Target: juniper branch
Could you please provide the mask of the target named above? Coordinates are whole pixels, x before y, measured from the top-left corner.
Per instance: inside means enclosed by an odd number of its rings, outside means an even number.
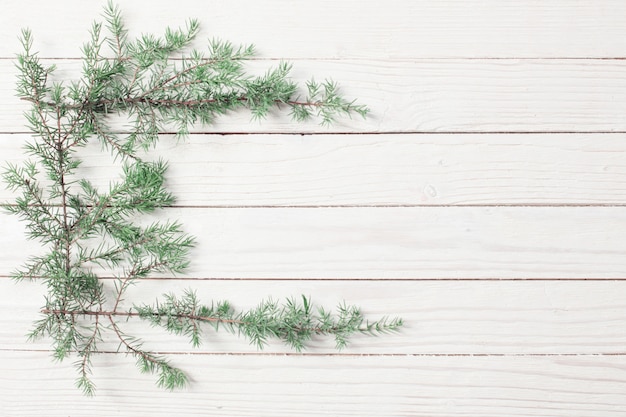
[[[109,2],[104,11],[105,22],[92,24],[89,41],[83,45],[82,79],[70,82],[54,80],[55,65],[44,66],[33,51],[33,39],[29,29],[21,32],[23,51],[17,57],[17,95],[32,105],[25,117],[34,138],[24,149],[35,160],[6,167],[3,178],[8,188],[19,194],[13,204],[4,205],[8,212],[25,220],[28,237],[44,244],[44,254],[32,258],[12,275],[17,279],[40,279],[48,288],[41,319],[36,322],[29,338],[50,337],[54,356],[59,361],[76,354],[77,385],[86,395],[94,395],[96,385],[91,381],[92,359],[106,331],[118,339],[121,348],[136,358],[140,371],[157,374],[157,384],[170,390],[186,385],[187,378],[183,371],[172,366],[167,360],[143,348],[140,340],[123,332],[120,320],[141,319],[172,333],[187,336],[193,346],[199,346],[206,327],[233,331],[261,349],[274,338],[301,352],[313,337],[333,336],[338,349],[344,348],[355,333],[378,334],[396,330],[403,324],[399,318],[367,322],[358,307],[341,305],[335,313],[313,305],[308,297],[278,303],[268,298],[251,310],[236,312],[228,302],[201,304],[191,289],[179,296],[167,294],[153,304],[125,306],[124,294],[131,285],[156,272],[175,274],[185,272],[195,240],[176,222],[157,222],[143,227],[137,222],[139,216],[173,204],[174,196],[165,189],[166,162],[144,162],[143,155],[157,142],[164,125],[176,125],[179,136],[185,136],[193,124],[211,124],[217,117],[239,109],[247,109],[254,118],[265,118],[272,108],[287,108],[296,122],[316,118],[323,124],[332,123],[337,116],[367,115],[367,107],[342,98],[334,81],[306,83],[307,96],[299,97],[297,84],[288,78],[292,66],[284,62],[260,76],[250,76],[243,65],[255,52],[252,46],[237,47],[226,41],[210,40],[207,52],[187,49],[199,30],[198,22],[191,19],[183,29],[167,29],[162,37],[146,35],[130,40],[118,7]],[[94,139],[123,163],[120,181],[112,181],[107,189],[98,188],[79,174],[81,148]],[[107,121],[112,112],[124,114],[132,120],[130,133],[113,133]],[[113,297],[106,291],[97,267],[118,278]],[[182,58],[172,59],[173,54],[182,54]]]

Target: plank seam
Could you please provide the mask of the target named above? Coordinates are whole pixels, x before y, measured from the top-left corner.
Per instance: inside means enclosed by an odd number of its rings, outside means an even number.
[[[301,282],[305,281],[318,282],[316,281],[333,282],[350,282],[354,281],[365,282],[418,282],[422,281],[426,282],[441,281],[470,281],[489,282],[500,281],[504,282],[519,281],[536,281],[540,282],[545,281],[561,282],[576,281],[613,281],[617,282],[622,281],[626,281],[626,277],[611,277],[607,278],[597,277],[573,278],[569,277],[544,277],[530,278],[524,277],[490,278],[479,278],[471,277],[467,278],[449,277],[400,278],[363,278],[359,277],[347,278],[283,277],[148,277],[140,279],[143,281],[189,281],[191,282],[204,281],[297,281]],[[0,280],[12,280],[13,278],[9,275],[0,275]],[[98,277],[103,280],[117,280],[118,278],[111,276]],[[43,279],[43,277],[33,277],[30,281],[35,281]]]
[[[165,205],[160,207],[163,209],[343,209],[366,208],[448,208],[452,209],[457,208],[496,208],[500,207],[515,208],[617,208],[626,207],[626,203],[478,203],[424,204],[377,204],[343,204],[295,205],[230,205],[226,204],[222,205]],[[3,207],[17,207],[16,203],[3,204]],[[50,207],[61,207],[58,205],[50,205]],[[84,207],[92,207],[88,205]]]
[[[396,58],[392,57],[376,58],[377,57],[368,58],[348,57],[350,58],[332,57],[250,57],[245,61],[279,61],[301,62],[308,61],[331,62],[380,62],[399,63],[429,61],[622,61],[626,60],[626,56],[548,56],[544,57],[538,56],[523,56],[511,57],[489,56],[420,56],[416,57],[406,57]],[[43,60],[68,61],[82,61],[84,57],[38,56]],[[2,56],[0,61],[16,61],[16,56]],[[169,58],[173,61],[182,61],[182,58]],[[109,58],[110,61],[115,58]]]
[[[312,131],[304,132],[296,131],[292,132],[278,131],[242,132],[228,131],[197,131],[188,133],[189,136],[196,136],[200,135],[209,136],[300,136],[348,136],[381,135],[485,135],[588,135],[592,134],[607,135],[621,135],[626,134],[626,130],[584,130],[586,131],[574,130],[570,131],[564,130],[554,130],[542,131],[538,130],[518,131],[499,131],[495,130],[483,131],[450,131],[438,130],[436,131],[330,131],[326,132]],[[0,131],[0,135],[23,135],[32,136],[34,133],[27,131]],[[160,135],[177,135],[177,132],[170,131],[159,132]],[[125,131],[114,131],[113,133],[122,135],[132,133]]]
[[[626,352],[608,352],[586,353],[321,353],[273,352],[192,352],[170,351],[155,351],[154,354],[161,355],[230,356],[273,357],[271,356],[290,357],[400,357],[586,357],[609,356],[626,356]],[[0,348],[0,352],[9,352],[52,353],[55,351],[49,349],[12,349]],[[117,351],[103,350],[98,352],[99,354],[116,355],[127,355],[127,352]]]

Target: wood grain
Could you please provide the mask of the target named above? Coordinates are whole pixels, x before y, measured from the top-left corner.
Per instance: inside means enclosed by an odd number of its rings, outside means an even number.
[[[533,134],[525,135],[485,134],[445,135],[389,135],[232,135],[226,136],[194,135],[181,142],[165,134],[160,145],[146,156],[149,160],[161,158],[169,162],[167,185],[175,192],[178,206],[314,206],[469,205],[626,205],[626,134]],[[85,164],[76,174],[87,178],[103,190],[119,176],[121,163],[102,151],[99,144],[93,143],[79,152]],[[0,153],[7,162],[18,164],[24,159],[20,145],[31,139],[29,135],[6,135],[0,135]],[[9,201],[14,195],[7,190],[0,190],[0,200]]]
[[[341,355],[532,355],[626,354],[626,334],[620,330],[626,327],[626,281],[465,281],[291,281],[145,280],[130,289],[120,309],[124,311],[133,304],[152,304],[164,293],[182,294],[185,289],[193,288],[199,299],[208,304],[215,300],[230,300],[236,309],[254,308],[263,297],[278,300],[308,296],[316,304],[331,310],[341,303],[361,306],[364,314],[370,321],[385,316],[402,317],[406,324],[400,332],[383,337],[355,336],[348,348],[342,351]],[[0,291],[6,299],[0,307],[0,350],[50,350],[50,340],[44,339],[28,343],[23,335],[30,331],[33,322],[39,319],[45,288],[37,283],[16,283],[0,278]],[[127,333],[142,339],[145,347],[159,351],[217,354],[255,354],[258,350],[243,339],[226,332],[215,333],[208,328],[202,346],[195,349],[190,346],[186,337],[169,335],[161,329],[155,329],[140,321],[120,319],[120,325]],[[337,354],[332,339],[315,338],[305,353],[316,356]],[[294,351],[276,343],[272,343],[261,352],[267,354],[286,354]],[[119,342],[113,337],[105,337],[99,348],[106,351],[117,351]],[[104,284],[112,292],[113,282],[109,281]],[[116,361],[125,361],[123,354]]]
[[[626,55],[625,24],[626,6],[622,0],[598,0],[585,2],[529,0],[510,2],[496,0],[440,1],[416,0],[412,1],[392,0],[384,2],[318,0],[313,4],[288,0],[272,0],[268,1],[242,0],[235,2],[225,0],[161,2],[142,1],[118,1],[132,36],[147,33],[163,33],[165,27],[183,25],[190,16],[199,19],[203,27],[198,44],[214,36],[240,43],[255,43],[263,56],[274,58],[364,58],[385,59],[518,57],[622,57]],[[37,46],[45,57],[75,57],[80,55],[80,47],[86,39],[92,20],[101,20],[102,2],[88,2],[77,0],[65,0],[44,11],[36,0],[4,0],[0,37],[0,57],[13,58],[20,46],[16,38],[22,27],[30,27],[34,32]]]
[[[213,126],[195,128],[194,132],[297,133],[334,133],[466,132],[626,132],[626,60],[434,60],[396,61],[349,60],[327,61],[305,60],[299,62],[293,72],[294,80],[306,81],[315,73],[316,78],[331,78],[340,83],[342,91],[348,99],[356,98],[371,108],[371,116],[366,119],[341,119],[331,128],[321,127],[315,122],[295,125],[284,112],[274,111],[266,120],[251,122],[251,115],[245,111],[237,112],[218,118]],[[27,132],[23,115],[29,104],[14,97],[16,68],[12,61],[0,61],[0,94],[8,98],[0,103],[0,132]],[[47,61],[59,64],[55,79],[67,81],[79,77],[80,61]],[[263,73],[276,62],[255,61],[249,66],[252,72]],[[124,120],[120,120],[113,128],[125,129]]]
[[[626,239],[626,211],[620,207],[425,207],[367,208],[251,208],[246,209],[176,208],[154,217],[145,217],[145,223],[167,218],[180,221],[190,233],[198,237],[197,247],[192,251],[193,264],[189,269],[189,276],[200,278],[220,277],[233,278],[356,278],[360,279],[419,278],[461,279],[468,278],[624,278],[626,263],[622,248]],[[5,217],[0,247],[6,248],[0,255],[0,275],[5,275],[31,255],[42,252],[37,243],[23,240],[23,226],[16,219]]]
[[[401,333],[382,338],[357,337],[349,349],[337,355],[328,341],[315,340],[307,354],[295,355],[274,344],[261,354],[229,334],[212,335],[208,344],[193,352],[182,340],[132,322],[123,325],[190,373],[192,385],[179,393],[162,392],[108,339],[102,346],[108,353],[95,357],[94,377],[100,389],[97,398],[85,399],[75,387],[72,361],[52,363],[47,340],[29,344],[23,339],[43,303],[44,289],[36,282],[13,283],[6,276],[41,247],[25,240],[23,225],[7,215],[0,218],[0,415],[12,417],[147,416],[204,416],[621,417],[626,415],[626,257],[625,166],[626,136],[626,2],[619,0],[576,1],[420,0],[295,2],[291,0],[182,0],[176,1],[119,1],[132,36],[182,24],[188,16],[199,18],[203,28],[196,47],[212,36],[258,46],[258,58],[248,64],[256,74],[283,59],[294,61],[294,80],[333,78],[346,96],[371,106],[368,120],[343,120],[329,130],[314,123],[295,125],[280,111],[258,124],[244,111],[221,118],[211,127],[196,127],[188,141],[177,145],[167,136],[155,154],[171,162],[167,186],[179,198],[178,205],[143,220],[179,219],[198,240],[188,276],[158,276],[132,289],[127,302],[149,302],[163,292],[195,288],[203,299],[231,299],[237,307],[252,307],[264,296],[283,298],[307,294],[323,305],[359,304],[368,317],[401,315],[408,323]],[[22,160],[20,148],[29,135],[22,113],[29,106],[15,97],[15,56],[20,28],[30,26],[43,61],[58,64],[57,80],[76,79],[80,69],[80,50],[93,19],[101,13],[103,3],[67,0],[44,5],[36,0],[4,0],[0,20],[0,152],[6,163]],[[119,165],[88,146],[81,172],[104,187]],[[112,123],[120,131],[128,130],[121,117]],[[11,197],[0,190],[0,201]]]
[[[38,352],[0,352],[5,365],[0,380],[0,389],[4,394],[0,409],[3,414],[33,417],[44,414],[48,417],[133,415],[142,417],[197,416],[360,416],[433,416],[444,417],[469,415],[527,417],[531,416],[584,417],[591,415],[622,417],[626,411],[626,404],[623,393],[626,389],[626,358],[613,356],[539,357],[412,357],[363,357],[207,356],[179,355],[173,361],[177,365],[193,369],[193,386],[182,392],[164,393],[155,388],[150,377],[136,373],[132,359],[120,364],[117,357],[100,356],[95,362],[99,392],[96,398],[83,398],[75,395],[72,364],[51,364],[47,354]],[[29,392],[29,401],[23,401],[23,392]],[[120,384],[120,375],[124,375],[124,383]]]

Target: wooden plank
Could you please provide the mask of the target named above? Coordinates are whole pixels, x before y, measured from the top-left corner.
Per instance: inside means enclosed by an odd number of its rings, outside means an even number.
[[[337,304],[359,305],[367,319],[375,320],[381,317],[402,317],[406,324],[399,333],[378,337],[355,336],[343,355],[441,355],[530,355],[617,354],[626,353],[626,318],[626,281],[391,281],[384,282],[358,281],[292,281],[146,280],[129,289],[120,309],[124,311],[133,304],[152,304],[164,293],[182,294],[185,289],[193,289],[200,300],[208,304],[220,300],[229,300],[237,310],[253,308],[264,298],[279,300],[307,295],[316,304],[332,310]],[[4,300],[0,308],[0,350],[50,350],[50,341],[46,339],[28,343],[24,336],[32,327],[33,322],[41,318],[39,311],[44,302],[45,288],[37,283],[16,283],[0,278],[0,290]],[[172,336],[139,320],[120,320],[120,325],[127,334],[141,338],[148,349],[171,352],[252,354],[258,349],[235,335],[208,329],[202,347],[192,348],[185,337]],[[337,353],[332,339],[316,338],[305,352],[316,355]],[[104,351],[116,351],[120,342],[108,335],[99,348]],[[263,353],[293,353],[291,349],[273,342],[264,349]],[[113,282],[104,282],[106,288],[113,287]]]
[[[161,158],[169,162],[168,185],[177,198],[177,206],[266,206],[453,205],[501,205],[626,204],[626,135],[622,134],[440,135],[414,135],[318,135],[314,136],[284,135],[236,135],[232,136],[194,135],[181,143],[167,135],[148,158]],[[104,190],[119,177],[120,160],[116,161],[97,144],[93,143],[80,152],[85,164],[76,174],[85,176]],[[16,164],[25,159],[20,148],[29,136],[0,135],[0,153],[5,161]],[[8,202],[14,195],[7,190],[0,190],[0,200]]]
[[[357,98],[371,108],[371,118],[340,119],[332,128],[321,127],[315,122],[300,124],[291,121],[287,113],[276,111],[263,122],[252,121],[248,112],[242,111],[218,118],[213,126],[205,127],[197,126],[195,132],[296,133],[366,132],[571,132],[626,131],[626,76],[626,61],[595,60],[428,60],[395,62],[367,61],[308,61],[299,61],[292,75],[297,80],[307,80],[313,74],[318,78],[331,77],[339,82],[347,99]],[[0,132],[26,132],[23,114],[29,104],[15,97],[0,102]],[[11,60],[0,61],[0,93],[7,97],[14,97],[16,68]],[[59,67],[56,77],[60,80],[70,80],[79,76],[80,61],[56,61]],[[276,63],[264,61],[253,61],[250,70],[262,72]],[[113,127],[125,129],[124,120]]]
[[[85,415],[93,416],[130,415],[150,417],[179,415],[192,416],[360,416],[502,416],[609,417],[622,417],[626,411],[626,358],[598,356],[558,357],[412,357],[364,357],[204,356],[182,355],[175,358],[175,364],[192,369],[193,384],[184,391],[170,393],[154,388],[151,377],[137,373],[130,358],[120,364],[117,357],[101,357],[96,360],[95,378],[100,390],[95,398],[85,398],[73,387],[74,373],[71,364],[52,364],[45,353],[29,352],[2,352],[3,372],[0,376],[0,413],[18,417]]]
[[[183,25],[188,17],[198,18],[204,26],[199,41],[215,36],[239,43],[257,43],[262,56],[285,58],[362,58],[405,59],[433,57],[623,57],[626,52],[626,42],[624,38],[626,6],[621,0],[599,0],[591,2],[573,2],[566,0],[541,1],[533,0],[506,2],[496,0],[444,1],[412,1],[392,0],[384,3],[320,0],[313,5],[287,0],[264,1],[244,0],[234,2],[223,0],[182,0],[174,3],[143,0],[120,3],[132,37],[142,33],[162,33],[165,27]],[[44,8],[35,0],[4,0],[0,25],[3,29],[0,35],[0,57],[12,57],[20,49],[16,38],[22,27],[31,27],[43,57],[73,57],[79,55],[80,47],[87,39],[91,22],[95,19],[101,20],[102,2],[67,0],[55,3],[55,8]]]
[[[158,216],[145,218],[146,223],[165,218],[180,220],[187,230],[198,237],[198,243],[192,254],[193,263],[189,271],[191,277],[322,278],[459,278],[624,278],[626,269],[626,259],[622,250],[626,237],[626,212],[620,207],[402,207],[398,208],[277,208],[229,209],[178,208],[165,211]],[[4,216],[3,233],[0,237],[0,275],[5,275],[29,255],[41,252],[36,242],[28,242],[21,238],[23,227],[14,217]]]
[[[43,301],[43,289],[35,283],[14,284],[5,276],[40,247],[23,239],[23,223],[0,215],[0,370],[0,416],[170,416],[174,415],[363,416],[622,416],[626,414],[625,264],[626,215],[624,206],[624,134],[626,130],[626,40],[625,1],[599,0],[594,2],[470,0],[359,2],[321,0],[313,5],[285,0],[264,1],[184,0],[175,3],[138,1],[122,5],[132,34],[157,32],[192,15],[203,23],[202,39],[213,35],[259,46],[259,59],[249,66],[258,72],[280,59],[293,59],[295,80],[334,78],[349,98],[357,97],[373,109],[369,120],[342,121],[329,130],[313,124],[295,125],[278,112],[262,124],[252,123],[244,111],[220,120],[175,149],[168,139],[159,150],[172,163],[170,184],[181,204],[147,219],[179,218],[198,239],[189,276],[148,280],[132,290],[129,299],[150,301],[164,291],[195,287],[203,299],[232,299],[238,307],[253,306],[261,296],[288,297],[304,293],[329,306],[342,300],[361,305],[368,316],[401,315],[408,321],[402,333],[378,339],[359,337],[343,355],[332,354],[332,343],[316,341],[306,355],[290,355],[274,344],[262,355],[229,334],[218,334],[202,349],[192,352],[183,341],[131,322],[123,326],[143,336],[148,346],[173,354],[173,362],[189,371],[194,385],[179,393],[164,393],[153,387],[152,378],[136,373],[132,359],[114,352],[96,357],[94,377],[100,388],[99,397],[85,400],[73,387],[75,373],[70,360],[60,365],[50,362],[47,341],[26,344],[23,337]],[[5,0],[0,18],[0,133],[0,154],[7,160],[21,159],[17,144],[23,141],[25,103],[14,98],[16,37],[21,26],[34,29],[37,49],[60,65],[58,76],[63,79],[77,76],[79,49],[103,3],[66,0],[45,8],[33,0]],[[104,185],[112,169],[108,159],[97,156],[84,165],[84,170]],[[538,204],[604,207],[499,207]],[[109,340],[102,346],[113,352],[118,347]],[[243,133],[223,137],[214,133]]]

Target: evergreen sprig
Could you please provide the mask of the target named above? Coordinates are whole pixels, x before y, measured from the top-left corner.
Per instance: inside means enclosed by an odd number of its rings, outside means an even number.
[[[105,332],[115,335],[122,349],[134,357],[141,372],[157,374],[157,384],[170,390],[187,384],[187,376],[161,356],[143,348],[141,340],[122,331],[120,323],[133,318],[145,320],[172,333],[187,336],[194,348],[200,345],[205,327],[236,332],[261,349],[272,339],[278,339],[300,352],[314,336],[333,336],[338,349],[344,348],[354,333],[378,334],[396,330],[403,324],[399,318],[367,322],[357,307],[340,305],[335,313],[316,306],[306,297],[278,302],[268,299],[248,311],[236,312],[227,301],[209,305],[201,304],[191,289],[178,296],[168,293],[151,305],[123,306],[125,291],[139,280],[156,272],[175,274],[185,271],[195,239],[177,222],[158,222],[145,226],[138,222],[139,216],[173,204],[174,197],[164,186],[167,164],[163,161],[145,161],[141,156],[154,145],[165,126],[175,125],[180,136],[185,136],[193,124],[211,124],[217,116],[246,107],[254,118],[264,118],[273,107],[287,106],[295,122],[317,117],[322,124],[332,123],[337,115],[367,114],[367,107],[340,97],[335,82],[308,82],[306,98],[297,98],[297,85],[288,78],[290,65],[284,62],[259,77],[246,74],[243,63],[255,52],[252,46],[236,47],[227,42],[212,39],[206,53],[186,49],[200,29],[197,20],[190,20],[183,29],[167,29],[163,37],[145,35],[130,41],[118,8],[109,2],[104,11],[105,23],[93,23],[90,40],[83,46],[82,79],[68,83],[53,81],[54,65],[44,66],[33,51],[31,31],[23,30],[21,40],[24,50],[17,58],[18,77],[17,95],[32,104],[25,115],[34,139],[24,149],[33,159],[20,165],[7,165],[3,181],[19,195],[6,209],[26,222],[27,236],[42,243],[45,254],[33,257],[12,276],[17,279],[38,279],[48,287],[41,319],[36,322],[29,338],[50,337],[54,356],[58,361],[76,355],[77,386],[90,396],[96,389],[91,379],[92,361]],[[90,140],[96,140],[123,163],[121,179],[102,190],[78,174],[80,151]],[[130,133],[115,133],[108,124],[110,114],[125,114],[131,122]],[[114,293],[104,287],[100,273],[103,269],[116,278]]]

